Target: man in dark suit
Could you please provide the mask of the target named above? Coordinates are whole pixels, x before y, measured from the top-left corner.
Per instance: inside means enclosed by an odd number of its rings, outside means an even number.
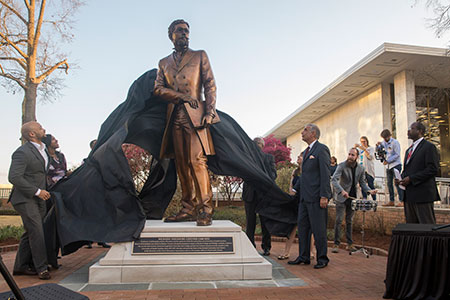
[[[153,93],[169,103],[167,108],[166,125],[160,152],[160,158],[174,158],[181,185],[182,193],[181,201],[183,208],[178,214],[166,218],[165,222],[196,221],[198,226],[206,226],[211,225],[213,211],[212,200],[212,193],[207,165],[206,155],[216,155],[208,126],[220,121],[215,109],[216,103],[216,86],[211,66],[206,52],[202,50],[196,51],[189,49],[189,24],[183,20],[175,20],[169,27],[169,37],[174,44],[175,50],[172,54],[160,60]],[[205,101],[201,101],[204,93]]]
[[[256,248],[254,238],[256,223],[256,207],[258,194],[257,191],[245,182],[244,183],[242,197],[245,205],[246,219],[246,233],[249,239]],[[261,247],[263,251],[262,255],[266,256],[270,255],[271,243],[271,236],[268,230],[265,225],[264,217],[258,216],[260,217],[260,221],[262,233],[262,242]],[[269,170],[269,176],[274,180],[276,179],[277,175],[274,158],[272,154],[264,153],[264,163],[266,170]],[[262,150],[264,147],[265,143],[263,139],[258,137],[253,140],[258,146]]]
[[[317,254],[317,263],[313,268],[318,269],[326,267],[329,261],[327,254],[327,211],[328,201],[331,196],[330,177],[330,153],[327,146],[318,142],[320,135],[320,131],[316,124],[307,124],[302,132],[302,138],[308,145],[304,152],[302,167],[300,194],[298,227],[299,237],[299,255],[296,260],[287,262],[290,264],[310,264],[311,232],[314,236]]]
[[[42,222],[46,212],[46,207],[45,202],[50,198],[50,194],[46,190],[46,174],[49,159],[44,145],[41,140],[45,135],[45,131],[39,123],[35,122],[28,122],[23,125],[21,129],[22,138],[27,141],[13,153],[12,160],[9,172],[9,180],[13,185],[13,189],[9,199],[15,209],[21,216],[25,231],[20,240],[19,248],[17,252],[13,272],[14,275],[38,275],[40,279],[50,279],[50,275],[48,271],[46,249]]]
[[[405,151],[404,165],[404,169],[402,173],[402,180],[395,182],[405,187],[404,200],[404,210],[406,219],[406,223],[411,223],[432,224],[436,223],[434,211],[434,201],[439,201],[440,197],[438,193],[435,178],[438,172],[439,164],[439,156],[436,147],[430,142],[426,141],[423,137],[425,133],[425,126],[419,122],[413,122],[408,131],[408,138],[413,140],[413,144]]]

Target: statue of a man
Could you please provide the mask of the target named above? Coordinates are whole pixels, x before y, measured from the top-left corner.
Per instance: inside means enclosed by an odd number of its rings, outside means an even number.
[[[175,51],[168,56],[160,60],[159,67],[154,89],[154,94],[169,102],[166,117],[166,125],[160,153],[161,158],[175,158],[176,167],[182,190],[182,208],[180,212],[165,219],[166,222],[197,221],[197,226],[211,226],[213,209],[212,204],[212,194],[207,165],[207,155],[215,155],[209,125],[220,121],[215,109],[216,103],[216,86],[209,60],[205,51],[201,50],[196,51],[189,49],[189,24],[183,20],[174,20],[168,30],[169,37],[173,43]],[[202,99],[202,89],[206,100]]]

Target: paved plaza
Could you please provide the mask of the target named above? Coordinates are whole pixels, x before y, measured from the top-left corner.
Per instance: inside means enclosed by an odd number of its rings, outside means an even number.
[[[50,282],[58,283],[73,290],[78,291],[92,299],[217,299],[224,300],[295,299],[382,299],[387,257],[374,255],[367,259],[362,255],[358,254],[350,256],[343,250],[336,254],[329,252],[330,264],[326,269],[315,270],[312,265],[291,266],[285,261],[276,260],[276,256],[282,252],[284,244],[276,241],[273,245],[272,254],[268,259],[273,265],[273,280],[261,281],[235,281],[227,282],[221,281],[182,283],[156,283],[109,285],[93,285],[87,284],[88,274],[88,266],[96,261],[106,253],[106,249],[95,246],[91,249],[82,249],[71,255],[62,258],[60,262],[63,266],[58,270],[51,272],[52,278]],[[15,279],[21,288],[46,283],[33,276],[16,276]],[[16,252],[7,252],[2,254],[3,260],[11,272]],[[6,284],[3,280],[0,285],[0,292],[9,290]],[[295,243],[291,251],[291,258],[295,258],[297,250]]]

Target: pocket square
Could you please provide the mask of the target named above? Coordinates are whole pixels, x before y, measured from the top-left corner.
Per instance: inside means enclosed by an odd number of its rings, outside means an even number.
[[[312,155],[308,158],[310,159],[314,159],[316,158]]]

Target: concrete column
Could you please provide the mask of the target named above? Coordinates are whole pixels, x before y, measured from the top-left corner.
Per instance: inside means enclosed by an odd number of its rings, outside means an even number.
[[[415,89],[414,72],[410,70],[404,70],[394,76],[395,104],[396,139],[400,142],[402,157],[402,162],[403,160],[404,152],[411,143],[407,136],[407,131],[410,124],[416,121],[416,112]]]
[[[382,113],[383,129],[388,129],[392,132],[392,125],[391,104],[391,90],[390,83],[382,83],[381,87]]]

